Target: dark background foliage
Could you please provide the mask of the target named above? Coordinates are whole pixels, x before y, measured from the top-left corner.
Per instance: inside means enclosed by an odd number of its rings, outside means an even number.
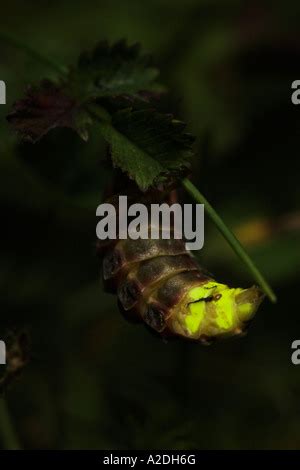
[[[74,62],[80,50],[90,48],[100,39],[116,40],[125,36],[130,43],[140,41],[146,51],[152,52],[161,71],[161,78],[171,92],[163,105],[189,124],[189,130],[197,136],[193,169],[193,180],[234,229],[277,292],[279,300],[275,306],[265,301],[245,338],[208,347],[180,342],[165,343],[150,335],[146,329],[126,323],[117,310],[115,298],[102,292],[99,264],[95,255],[95,211],[111,173],[105,164],[105,147],[94,126],[88,145],[69,130],[55,130],[36,145],[22,143],[12,133],[5,119],[14,101],[22,95],[26,86],[46,76],[51,77],[51,71],[0,40],[0,78],[7,83],[7,106],[0,106],[0,175],[1,253],[0,258],[1,338],[12,328],[27,328],[31,338],[32,358],[24,373],[8,390],[6,397],[15,428],[24,448],[216,449],[300,448],[299,419],[300,368],[291,364],[291,342],[300,337],[299,302],[298,296],[300,264],[299,157],[300,108],[291,104],[291,82],[300,78],[300,44],[299,40],[300,4],[295,0],[279,1],[198,0],[108,1],[12,1],[1,3],[0,30],[14,34],[43,53],[65,64]],[[207,220],[205,248],[199,254],[202,263],[221,281],[247,286],[253,281],[213,226]]]

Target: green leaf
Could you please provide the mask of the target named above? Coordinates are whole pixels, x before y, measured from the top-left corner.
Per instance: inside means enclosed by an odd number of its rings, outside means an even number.
[[[124,39],[111,46],[105,41],[99,43],[91,53],[83,53],[79,59],[77,68],[71,70],[69,80],[69,88],[82,99],[92,99],[103,97],[125,94],[136,94],[143,91],[160,91],[162,88],[154,82],[160,72],[151,65],[151,60],[150,56],[141,54],[139,43],[129,47]]]
[[[39,87],[29,89],[24,99],[17,102],[8,118],[13,127],[23,138],[35,142],[44,136],[50,130],[56,127],[68,127],[76,131],[84,140],[88,140],[88,127],[96,119],[104,137],[110,145],[113,164],[128,174],[143,191],[155,186],[170,185],[176,180],[184,176],[190,166],[192,137],[184,132],[185,124],[175,119],[170,115],[162,114],[151,108],[149,103],[160,89],[155,81],[158,71],[150,65],[149,56],[141,54],[139,45],[128,46],[123,39],[110,47],[107,42],[100,42],[92,53],[81,55],[77,67],[72,69],[56,83],[44,80]]]
[[[175,119],[170,115],[162,114],[152,109],[135,110],[131,108],[127,108],[113,114],[111,121],[99,121],[100,131],[111,147],[111,156],[114,166],[127,173],[130,178],[134,180],[143,192],[153,186],[157,186],[172,182],[185,174],[190,166],[190,162],[192,155],[191,146],[195,138],[184,132],[185,124]]]

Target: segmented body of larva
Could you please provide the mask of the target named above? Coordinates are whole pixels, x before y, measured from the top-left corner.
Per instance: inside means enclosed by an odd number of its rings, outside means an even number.
[[[199,265],[194,256],[186,250],[184,240],[161,238],[157,240],[147,239],[128,239],[116,240],[110,243],[104,248],[101,242],[98,247],[102,260],[103,279],[107,290],[117,294],[119,305],[124,313],[131,319],[144,322],[163,337],[178,336],[208,344],[214,339],[243,334],[249,321],[254,315],[263,298],[261,291],[255,286],[248,289],[236,288],[231,288],[214,280]]]

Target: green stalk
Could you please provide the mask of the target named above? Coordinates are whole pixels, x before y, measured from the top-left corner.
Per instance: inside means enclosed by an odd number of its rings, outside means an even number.
[[[10,416],[5,399],[0,395],[0,435],[3,446],[6,450],[19,450],[21,449],[18,438],[15,432]]]
[[[232,232],[226,225],[222,219],[207,200],[193,184],[191,181],[186,178],[181,183],[186,190],[193,198],[197,203],[204,204],[204,207],[208,215],[222,234],[236,254],[243,262],[245,264],[255,280],[264,292],[273,303],[277,302],[276,296],[272,289],[243,247],[239,241]]]
[[[41,54],[36,50],[27,44],[24,43],[19,39],[7,33],[0,32],[0,42],[4,42],[16,48],[24,51],[27,55],[31,57],[35,60],[51,68],[60,74],[67,74],[67,68],[60,64],[55,62],[54,60],[45,55]]]

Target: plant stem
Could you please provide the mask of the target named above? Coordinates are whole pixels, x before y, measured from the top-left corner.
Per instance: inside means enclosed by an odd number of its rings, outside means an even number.
[[[27,44],[25,44],[19,39],[7,33],[0,32],[0,40],[9,44],[14,47],[24,51],[26,54],[30,56],[35,60],[51,68],[60,74],[67,74],[67,68],[60,64],[55,62],[54,60],[40,53],[36,50]]]
[[[6,402],[3,396],[0,396],[0,433],[3,444],[6,450],[19,450],[21,449],[18,438],[13,427],[9,412],[7,406]]]
[[[237,255],[244,263],[247,267],[249,271],[265,293],[272,302],[275,303],[277,299],[275,294],[272,289],[262,275],[239,241],[232,232],[226,225],[218,214],[206,199],[194,185],[191,181],[186,178],[182,182],[182,184],[186,190],[193,198],[198,203],[204,204],[204,207],[208,215],[217,227]]]

